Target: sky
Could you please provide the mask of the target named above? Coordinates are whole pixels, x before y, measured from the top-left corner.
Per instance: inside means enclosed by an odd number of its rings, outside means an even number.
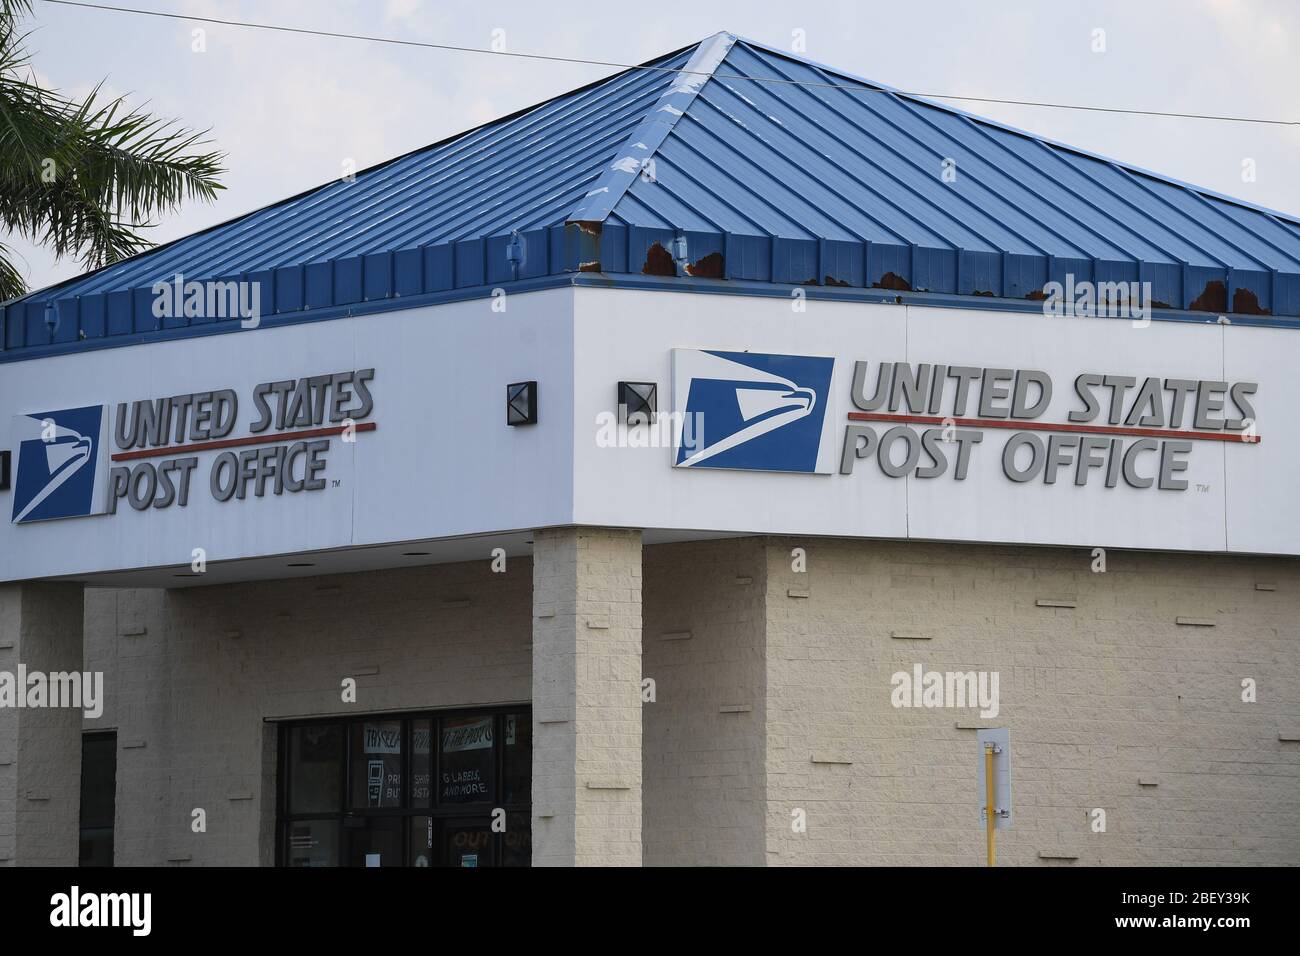
[[[472,3],[427,0],[116,0],[119,6],[475,47],[629,63],[642,62],[724,30],[787,50],[799,41],[814,60],[905,91],[1300,121],[1300,4],[1294,0],[948,0],[801,2],[722,0],[610,5],[506,0]],[[103,93],[202,131],[226,154],[225,190],[214,204],[190,203],[144,232],[151,241],[165,242],[239,215],[358,170],[614,73],[616,69],[279,33],[34,2],[27,45],[41,83],[77,98],[103,81]],[[1062,142],[1290,214],[1300,214],[1300,126],[1243,124],[951,101],[953,105]],[[86,271],[75,258],[61,261],[21,238],[7,237],[30,287],[39,288]]]

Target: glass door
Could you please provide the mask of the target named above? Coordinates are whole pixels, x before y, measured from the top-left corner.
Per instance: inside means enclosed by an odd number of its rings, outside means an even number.
[[[492,710],[411,714],[384,714],[288,723],[281,727],[278,862],[290,866],[447,866],[463,868],[530,865],[531,714],[517,707]]]
[[[442,865],[466,868],[496,866],[494,858],[495,843],[489,818],[472,817],[447,819],[442,821]]]
[[[346,845],[345,865],[357,867],[403,866],[403,818],[399,816],[357,816],[344,819],[344,829]]]

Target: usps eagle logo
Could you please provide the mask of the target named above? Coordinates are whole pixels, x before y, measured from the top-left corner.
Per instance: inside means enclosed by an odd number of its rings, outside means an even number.
[[[834,363],[834,358],[743,352],[676,349],[673,353],[674,403],[682,421],[675,423],[674,463],[675,467],[714,468],[809,473],[830,471],[830,463],[823,455],[827,404]]]
[[[14,438],[19,445],[11,520],[15,523],[104,513],[106,493],[103,482],[97,480],[106,451],[106,416],[102,405],[14,416]]]

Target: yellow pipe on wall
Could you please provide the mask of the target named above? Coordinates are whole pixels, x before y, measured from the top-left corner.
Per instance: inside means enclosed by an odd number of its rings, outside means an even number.
[[[987,866],[994,867],[996,863],[994,787],[994,744],[988,743],[985,749],[986,799],[986,830],[987,852]]]

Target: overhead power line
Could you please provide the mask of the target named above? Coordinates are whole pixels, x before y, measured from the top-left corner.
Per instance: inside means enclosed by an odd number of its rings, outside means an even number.
[[[720,79],[843,90],[852,93],[880,93],[905,96],[1029,107],[1183,119],[1284,126],[1298,126],[1300,121],[1223,115],[1134,109],[1002,98],[880,89],[863,86],[772,77],[753,77],[740,74],[697,71],[676,68],[624,63],[613,61],[508,51],[404,39],[199,16],[69,0],[41,0],[50,4],[159,18],[311,36],[362,41],[409,47],[563,63],[676,74],[708,75]]]

